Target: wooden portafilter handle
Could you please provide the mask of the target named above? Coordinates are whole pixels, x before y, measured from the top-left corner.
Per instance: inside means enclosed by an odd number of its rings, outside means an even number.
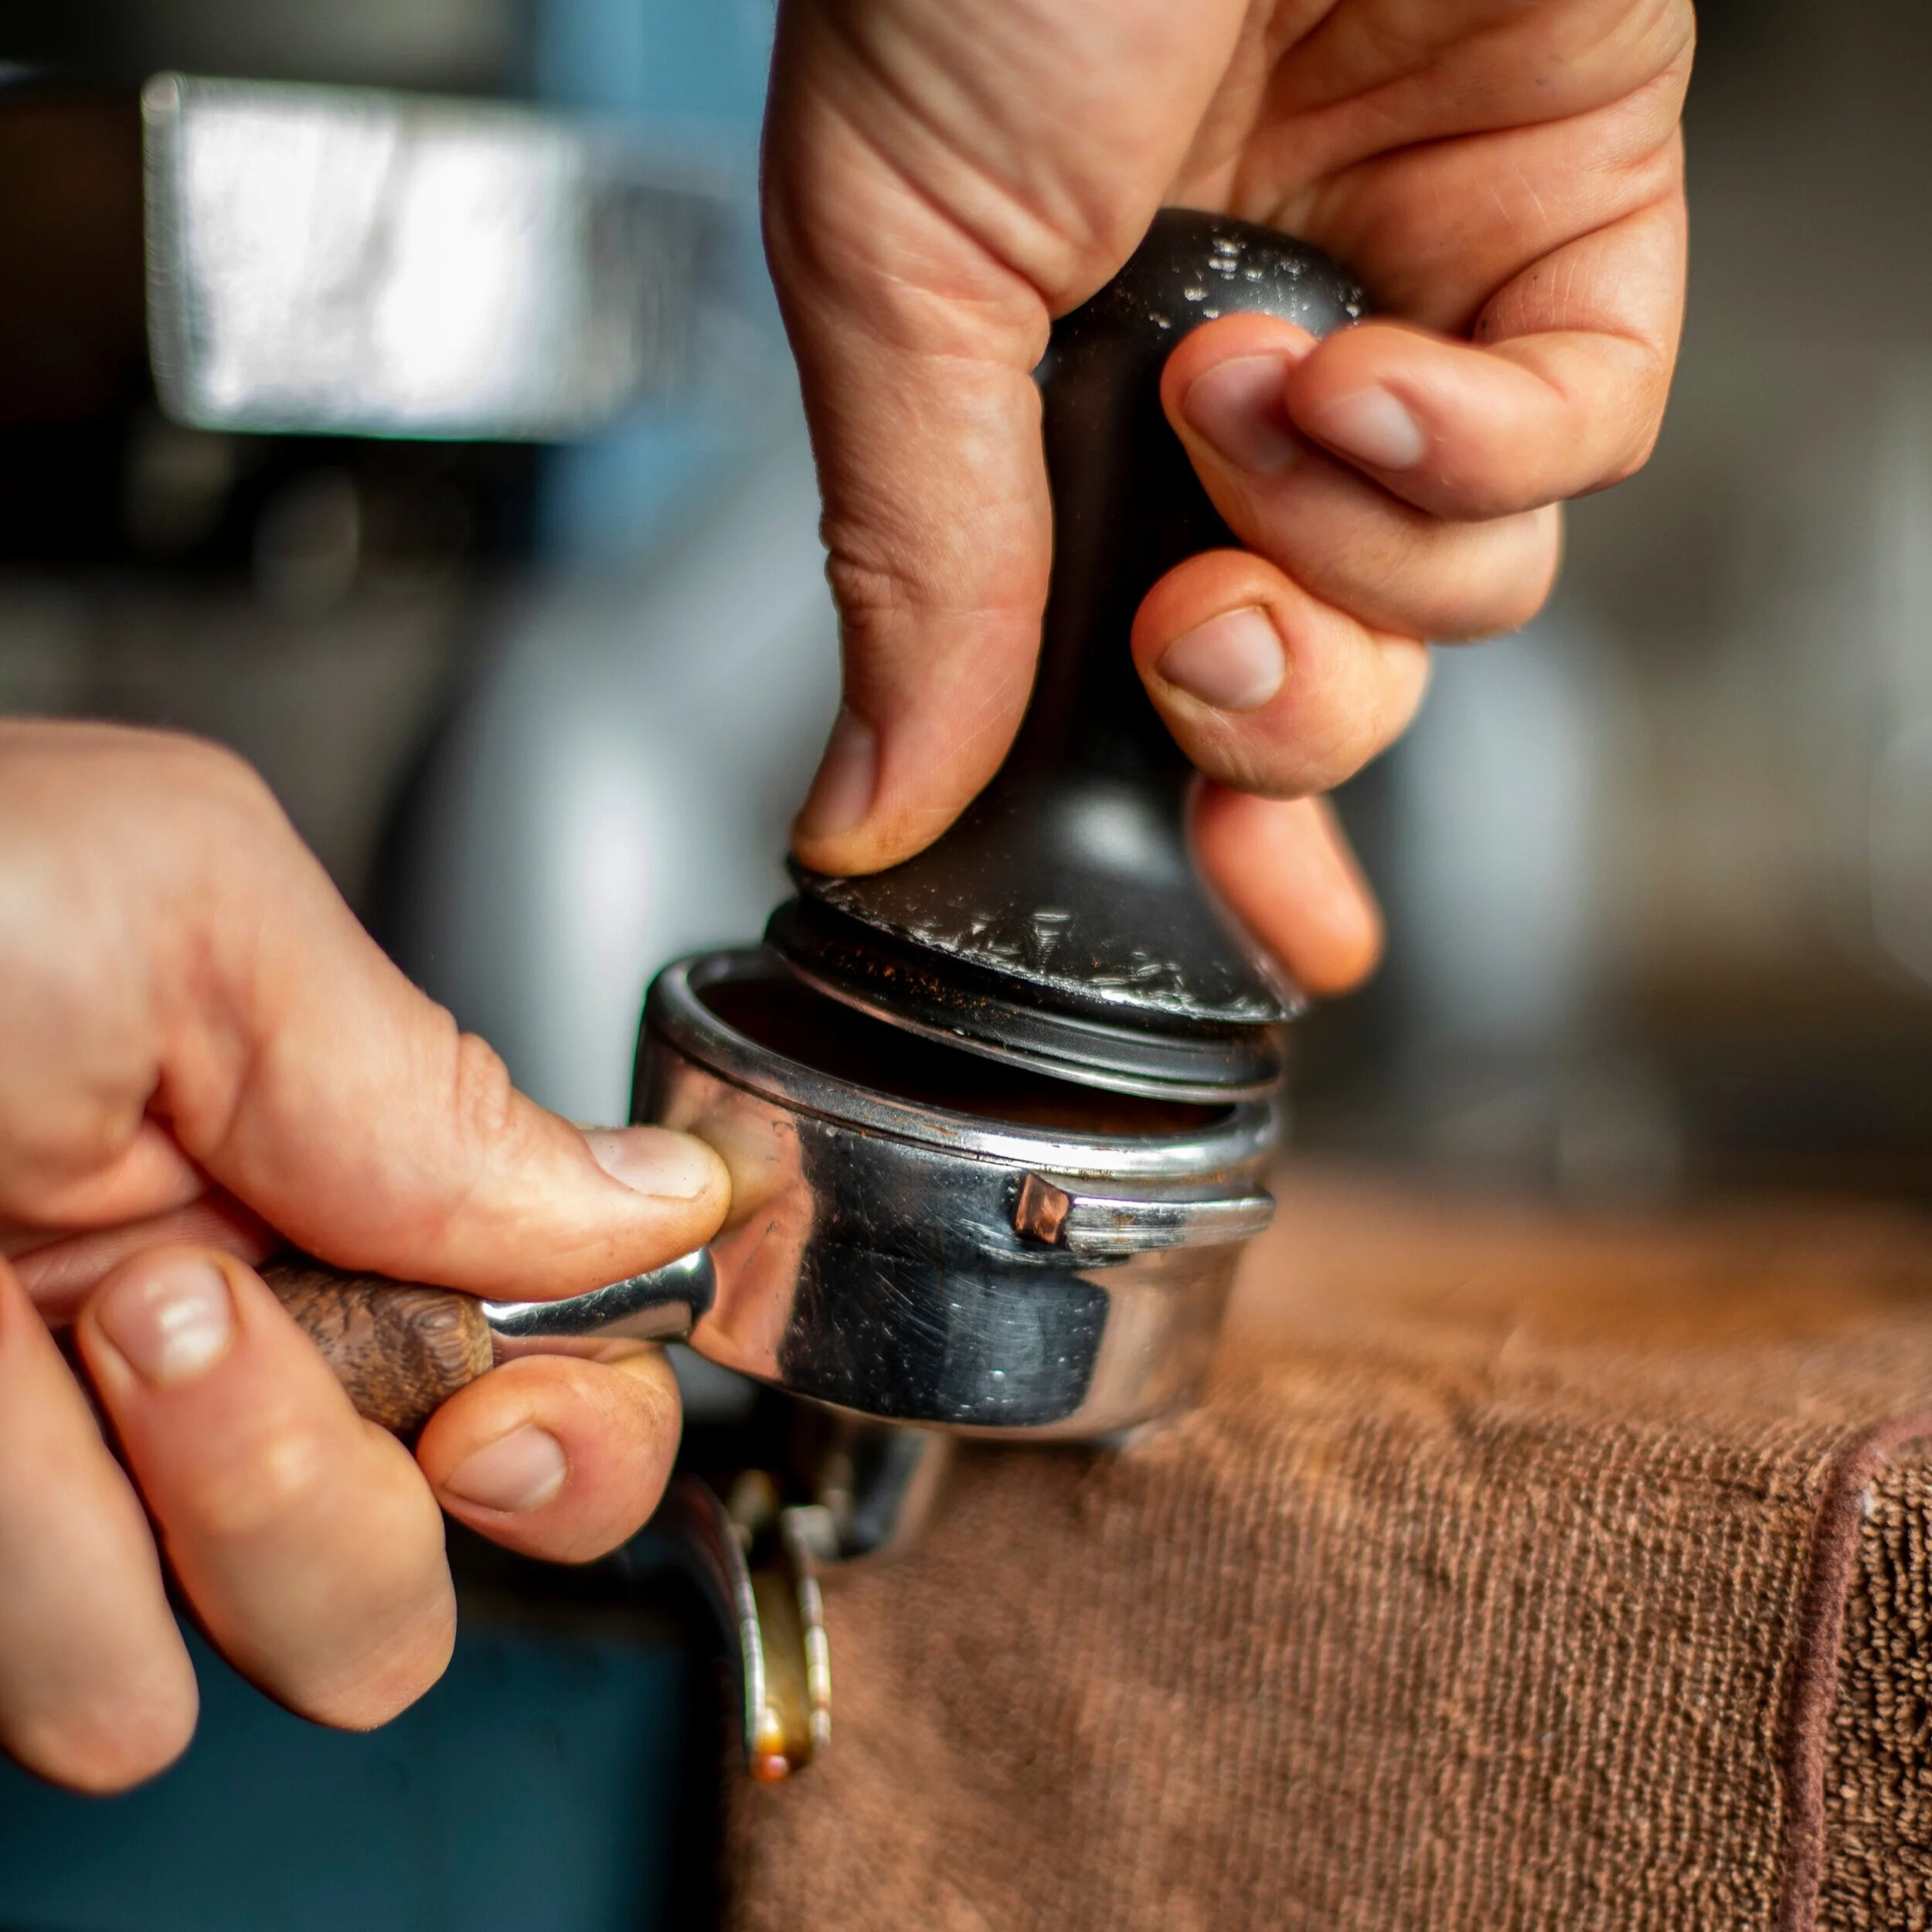
[[[413,1435],[443,1402],[499,1362],[518,1354],[584,1352],[613,1338],[660,1341],[682,1339],[711,1305],[716,1279],[707,1250],[699,1250],[665,1267],[573,1298],[546,1302],[488,1302],[451,1290],[335,1268],[305,1256],[285,1257],[262,1268],[264,1279],[318,1347],[361,1415],[400,1436]]]
[[[338,1270],[304,1258],[275,1263],[262,1269],[263,1277],[316,1345],[362,1416],[400,1435],[411,1434],[446,1400],[495,1365],[493,1338],[480,1301],[456,1291]]]

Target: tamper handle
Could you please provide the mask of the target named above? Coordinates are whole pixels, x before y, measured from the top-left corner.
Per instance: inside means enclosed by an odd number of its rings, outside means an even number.
[[[305,1256],[286,1257],[263,1268],[264,1278],[316,1345],[362,1416],[400,1435],[412,1435],[443,1402],[498,1362],[521,1354],[595,1352],[611,1340],[681,1341],[712,1305],[716,1278],[709,1250],[700,1248],[661,1267],[572,1297],[547,1301],[485,1301],[451,1290],[335,1268]]]
[[[1187,763],[1146,696],[1127,645],[1138,604],[1158,580],[1189,556],[1239,543],[1213,505],[1160,405],[1161,373],[1176,343],[1204,323],[1231,313],[1267,312],[1324,335],[1361,312],[1360,294],[1326,256],[1276,232],[1186,209],[1159,213],[1141,249],[1113,282],[1057,324],[1037,374],[1054,519],[1054,557],[1035,688],[1020,737],[995,788],[1018,783],[1066,784],[1091,770],[1175,792],[1188,779]]]

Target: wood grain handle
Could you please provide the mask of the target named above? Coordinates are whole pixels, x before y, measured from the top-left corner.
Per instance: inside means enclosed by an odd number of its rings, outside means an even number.
[[[451,1291],[337,1270],[304,1257],[272,1263],[262,1270],[264,1279],[319,1349],[362,1415],[402,1437],[413,1434],[444,1400],[494,1366],[492,1334],[478,1300]]]

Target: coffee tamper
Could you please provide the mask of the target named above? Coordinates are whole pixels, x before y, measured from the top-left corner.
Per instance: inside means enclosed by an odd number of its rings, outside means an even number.
[[[843,1488],[778,1471],[764,1522],[729,1522],[685,1484],[674,1498],[722,1611],[745,1628],[744,1545],[776,1534],[804,1602],[811,1559],[853,1555],[885,1539],[928,1444],[952,1434],[1016,1440],[1113,1440],[1186,1404],[1207,1369],[1241,1246],[1272,1218],[1263,1176],[1281,1132],[1284,1034],[1298,995],[1205,886],[1192,857],[1185,819],[1192,774],[1143,689],[1128,648],[1136,608],[1162,574],[1199,551],[1235,546],[1162,413],[1158,388],[1166,356],[1189,330],[1219,315],[1260,311],[1324,335],[1363,313],[1361,291],[1330,258],[1272,231],[1216,215],[1167,209],[1114,280],[1056,325],[1038,372],[1056,546],[1036,683],[1016,741],[998,774],[949,831],[919,855],[876,875],[837,879],[794,868],[798,892],[771,917],[762,946],[682,959],[661,972],[646,998],[632,1116],[696,1133],[720,1152],[733,1175],[733,1206],[708,1258],[604,1291],[606,1315],[638,1332],[684,1326],[700,1353],[808,1405],[815,1442],[835,1445]],[[567,1302],[520,1311],[462,1308],[478,1363],[503,1351],[509,1328],[596,1329]],[[794,1687],[801,1724],[823,1704]],[[852,1471],[870,1469],[871,1496],[855,1494]]]

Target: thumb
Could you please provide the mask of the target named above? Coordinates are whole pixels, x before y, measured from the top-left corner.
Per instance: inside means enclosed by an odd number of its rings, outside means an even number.
[[[1012,740],[1032,686],[1049,573],[1051,520],[1033,369],[1047,348],[1050,319],[1090,297],[1128,258],[1200,141],[1216,94],[1255,32],[1246,0],[1113,0],[1107,5],[936,6],[919,0],[781,0],[767,117],[762,187],[767,256],[798,366],[821,477],[831,578],[844,622],[845,704],[793,838],[801,859],[832,873],[871,871],[909,856],[939,834],[992,776]]]
[[[992,777],[1011,743],[1031,689],[1049,567],[1051,523],[1033,369],[1047,342],[1049,308],[1038,289],[918,195],[796,72],[806,56],[786,46],[783,25],[767,138],[764,204],[767,253],[798,365],[820,476],[829,575],[841,615],[845,697],[817,777],[794,828],[794,850],[807,865],[831,873],[869,872],[909,856],[937,835]]]

